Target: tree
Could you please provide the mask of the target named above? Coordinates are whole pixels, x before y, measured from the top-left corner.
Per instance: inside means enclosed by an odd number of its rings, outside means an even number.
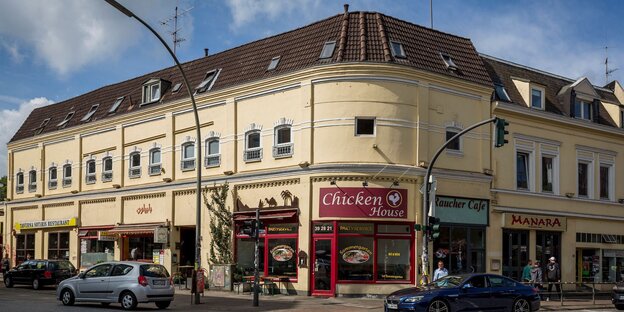
[[[205,204],[209,210],[211,239],[210,248],[210,262],[213,264],[229,264],[233,262],[232,243],[232,214],[226,205],[229,189],[229,185],[226,181],[221,187],[216,187],[205,190],[203,195]]]
[[[6,199],[7,195],[7,176],[2,176],[4,177],[0,178],[0,201],[4,201]]]

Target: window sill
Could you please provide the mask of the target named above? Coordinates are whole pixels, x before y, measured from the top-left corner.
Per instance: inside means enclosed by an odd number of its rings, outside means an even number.
[[[129,176],[130,179],[136,179],[142,177],[139,175],[135,176]]]
[[[194,167],[190,167],[192,168],[181,168],[181,171],[184,172],[194,171],[196,168]]]
[[[446,154],[452,156],[461,157],[465,156],[464,155],[463,151],[459,150],[456,150],[446,149]]]

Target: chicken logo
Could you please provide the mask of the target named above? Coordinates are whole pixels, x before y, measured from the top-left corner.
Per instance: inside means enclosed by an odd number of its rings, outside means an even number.
[[[386,200],[389,206],[393,208],[396,208],[401,205],[402,201],[402,197],[400,193],[401,192],[395,191],[397,190],[393,190],[389,192],[386,197]]]

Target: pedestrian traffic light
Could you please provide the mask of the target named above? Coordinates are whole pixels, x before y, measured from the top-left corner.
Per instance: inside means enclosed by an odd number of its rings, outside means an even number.
[[[439,237],[440,235],[440,218],[434,217],[429,217],[428,220],[429,229],[429,233],[430,239],[435,239]]]
[[[256,236],[258,232],[256,226],[256,221],[254,220],[244,220],[240,231],[242,235],[247,235],[252,238],[256,238]]]
[[[495,142],[494,146],[497,147],[501,147],[509,141],[505,139],[505,135],[509,134],[506,127],[510,124],[504,120],[500,118],[496,118],[495,123]]]

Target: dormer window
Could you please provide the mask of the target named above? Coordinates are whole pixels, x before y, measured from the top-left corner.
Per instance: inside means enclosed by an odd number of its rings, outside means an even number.
[[[336,41],[327,41],[324,45],[321,53],[319,58],[322,59],[324,59],[331,58],[335,49],[336,43]]]
[[[502,84],[494,84],[495,88],[496,98],[499,100],[507,102],[511,102],[511,101],[508,94],[506,90]]]
[[[593,103],[579,99],[575,99],[575,117],[581,119],[592,120],[592,105]]]
[[[447,69],[454,71],[458,69],[457,65],[454,62],[451,56],[447,54],[443,53],[440,53],[441,56],[444,62]]]
[[[64,119],[64,120],[57,124],[57,127],[62,128],[64,128],[73,116],[74,114],[73,110],[72,112],[68,113]]]
[[[532,108],[541,109],[543,110],[545,106],[545,102],[544,89],[540,87],[536,87],[535,86],[531,87],[531,97],[530,99]]]
[[[43,120],[39,127],[35,129],[35,135],[41,134],[47,124],[49,123],[50,119],[51,118],[45,118],[47,119]]]
[[[160,79],[151,79],[143,85],[143,99],[142,104],[146,104],[158,101],[161,97],[162,88]]]
[[[394,41],[391,41],[391,47],[392,53],[395,58],[406,58],[406,56],[402,43]]]
[[[202,93],[211,90],[212,86],[213,86],[220,71],[221,70],[213,70],[208,72],[202,81],[197,87],[196,89],[195,89],[197,93]]]
[[[114,113],[119,107],[125,98],[126,97],[120,97],[118,98],[117,98],[111,107],[108,112],[110,113]]]
[[[96,104],[92,106],[89,111],[81,120],[82,122],[87,121],[89,121],[93,116],[97,110],[97,109],[99,106],[99,104]]]
[[[273,57],[267,69],[267,71],[270,71],[275,70],[279,63],[281,56]]]
[[[624,128],[624,111],[620,111],[620,128]]]

